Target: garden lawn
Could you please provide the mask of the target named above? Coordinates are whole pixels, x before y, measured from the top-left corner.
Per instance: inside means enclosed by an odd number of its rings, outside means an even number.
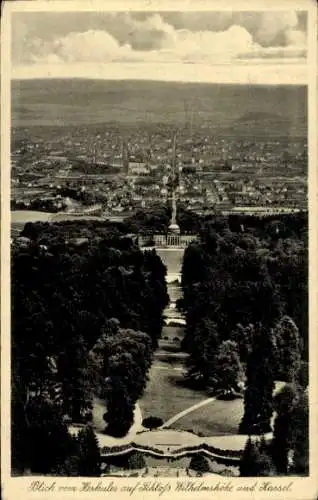
[[[151,416],[156,416],[162,419],[163,423],[173,416],[207,397],[206,393],[197,391],[178,385],[178,381],[183,381],[182,371],[174,370],[174,366],[167,363],[163,364],[155,360],[150,371],[149,378],[146,389],[142,398],[138,401],[142,414],[143,418]],[[178,365],[179,370],[182,365]]]
[[[237,434],[239,425],[243,415],[244,407],[244,399],[237,399],[232,401],[228,401],[216,400],[184,416],[171,425],[170,428],[184,430],[192,430],[196,433],[206,436],[232,434]]]
[[[184,332],[185,328],[182,326],[163,326],[162,330],[161,339],[172,341],[176,338],[180,340],[182,340],[184,336]]]

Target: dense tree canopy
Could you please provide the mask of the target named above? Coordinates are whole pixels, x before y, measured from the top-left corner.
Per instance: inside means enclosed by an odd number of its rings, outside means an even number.
[[[308,340],[308,293],[307,289],[308,235],[306,213],[270,217],[240,216],[223,217],[216,215],[201,220],[198,240],[186,247],[182,269],[183,308],[186,318],[186,327],[183,348],[189,352],[188,365],[188,378],[201,382],[202,386],[220,388],[235,384],[235,371],[229,367],[237,365],[237,374],[241,366],[246,369],[245,386],[245,413],[239,431],[248,434],[260,434],[271,430],[270,423],[273,412],[273,392],[275,380],[296,381],[304,385],[307,378]],[[234,360],[234,350],[226,347],[229,341],[237,343],[237,356]]]
[[[28,224],[24,232],[29,241],[28,245],[20,245],[17,239],[12,247],[12,373],[14,384],[12,405],[15,452],[13,458],[17,467],[26,463],[25,456],[28,452],[23,441],[23,432],[30,425],[26,413],[35,396],[51,402],[61,418],[65,416],[76,422],[82,422],[90,419],[94,394],[103,392],[108,414],[108,426],[113,434],[124,434],[131,424],[134,403],[140,397],[145,386],[147,374],[163,323],[163,310],[168,301],[165,279],[166,269],[154,251],[142,252],[130,238],[122,236],[116,231],[100,228],[96,235],[93,229],[82,223],[64,224]],[[95,346],[101,348],[96,354]]]
[[[214,361],[213,357],[220,343],[229,340],[237,341],[241,363],[247,363],[252,346],[255,325],[261,324],[269,332],[274,328],[274,335],[280,359],[272,360],[276,367],[280,366],[280,372],[287,369],[296,371],[302,357],[305,361],[308,355],[307,270],[307,256],[308,250],[306,217],[302,213],[270,218],[231,216],[228,220],[224,217],[214,216],[202,223],[198,240],[187,247],[184,256],[182,270],[182,284],[183,294],[182,307],[185,313],[187,325],[183,346],[189,353],[189,366],[190,374],[200,372],[207,382],[212,375]],[[273,227],[278,227],[280,231],[273,231]],[[291,373],[286,373],[284,377],[290,377]],[[280,373],[273,373],[280,378]]]
[[[163,205],[158,205],[146,209],[148,210],[139,210],[133,215],[125,220],[125,225],[128,231],[136,232],[165,233],[167,230],[169,225],[171,214],[171,209]]]
[[[95,395],[105,400],[105,432],[115,436],[124,436],[133,422],[135,404],[145,388],[147,376],[163,325],[163,311],[168,302],[164,266],[154,250],[142,252],[128,233],[166,231],[170,218],[169,208],[155,206],[152,211],[139,213],[120,224],[92,221],[26,224],[21,238],[13,242],[12,251],[12,465],[17,471],[29,467],[34,472],[73,475],[80,474],[93,475],[99,471],[99,449],[91,428],[75,438],[70,435],[64,419],[84,423],[90,420]],[[242,379],[242,369],[246,370],[244,412],[239,432],[261,434],[269,430],[273,411],[277,411],[271,454],[262,445],[247,443],[245,473],[251,466],[256,475],[270,475],[273,470],[286,471],[288,453],[293,452],[293,471],[304,474],[308,473],[308,403],[304,391],[308,381],[308,288],[307,284],[308,238],[306,214],[267,217],[209,215],[199,217],[179,206],[178,221],[183,232],[197,232],[199,238],[185,249],[182,271],[183,298],[180,302],[187,322],[182,346],[190,354],[187,360],[188,378],[216,392],[236,391]],[[274,380],[292,381],[303,386],[295,399],[277,410],[273,396]],[[44,457],[44,448],[50,449],[50,457]],[[84,458],[86,454],[92,458],[89,464]]]

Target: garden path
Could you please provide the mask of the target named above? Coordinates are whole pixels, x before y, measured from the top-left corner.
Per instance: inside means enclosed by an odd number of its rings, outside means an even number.
[[[183,417],[189,413],[198,409],[199,408],[212,402],[216,399],[215,397],[211,397],[206,399],[191,406],[175,415],[165,422],[160,428],[161,429],[167,428],[178,420]]]

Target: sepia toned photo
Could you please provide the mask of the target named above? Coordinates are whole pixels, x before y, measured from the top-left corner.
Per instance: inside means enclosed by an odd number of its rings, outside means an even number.
[[[102,7],[54,8],[55,1],[36,9],[33,2],[17,3],[10,14],[10,98],[8,194],[10,261],[9,305],[10,329],[9,431],[10,479],[28,478],[28,492],[48,493],[60,478],[82,478],[82,492],[117,492],[121,479],[138,479],[139,493],[209,494],[216,482],[223,493],[240,478],[258,478],[259,493],[282,492],[269,480],[310,477],[309,382],[309,167],[309,14],[307,2],[297,8],[286,0],[284,9],[239,9],[239,5],[217,10],[150,7],[131,8]],[[164,485],[166,478],[176,481],[173,491]]]

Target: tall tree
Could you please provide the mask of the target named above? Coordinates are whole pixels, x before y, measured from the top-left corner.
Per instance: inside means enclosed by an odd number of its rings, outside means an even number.
[[[309,418],[308,397],[301,387],[292,385],[287,385],[275,396],[275,403],[277,414],[275,421],[273,441],[272,442],[272,456],[278,471],[283,474],[290,473],[300,475],[308,475],[309,471]]]
[[[239,432],[243,434],[263,434],[271,430],[270,422],[273,410],[274,371],[273,366],[275,361],[274,346],[273,339],[270,331],[259,323],[255,329],[252,350],[248,360],[246,372],[246,385],[244,401],[244,414],[239,427]]]
[[[134,406],[137,400],[142,394],[146,384],[147,374],[150,367],[152,358],[151,339],[147,334],[129,329],[120,329],[113,335],[104,335],[96,344],[94,348],[96,355],[100,357],[101,361],[99,362],[102,372],[102,377],[104,381],[104,396],[106,400],[107,410],[106,420],[107,422],[107,432],[113,435],[122,436],[126,434],[133,422],[133,414]]]
[[[288,456],[291,448],[293,429],[293,420],[292,415],[294,406],[298,396],[296,387],[291,385],[285,385],[276,395],[274,401],[274,405],[276,412],[276,417],[274,423],[273,438],[271,446],[272,448],[272,456],[276,467],[279,474],[286,474],[288,471]]]
[[[77,439],[79,446],[79,454],[78,475],[83,476],[97,477],[100,476],[101,470],[101,458],[100,451],[97,439],[95,434],[91,426],[87,426],[79,432]]]
[[[301,356],[300,341],[298,329],[293,320],[287,316],[283,316],[274,329],[274,334],[277,346],[278,362],[278,378],[287,382],[295,381],[297,378],[301,363]]]
[[[215,323],[207,317],[203,318],[195,324],[194,329],[189,341],[191,344],[187,348],[190,354],[187,360],[188,371],[188,375],[190,378],[197,377],[202,378],[203,384],[208,384],[214,375],[214,363],[219,343],[218,334]]]
[[[85,414],[92,409],[93,391],[94,376],[92,363],[88,355],[88,351],[83,338],[79,336],[72,339],[65,348],[64,352],[59,356],[59,374],[62,388],[63,406],[64,412],[71,416],[73,422],[82,422]]]
[[[107,393],[107,408],[106,419],[107,425],[105,430],[107,434],[116,437],[122,437],[127,434],[134,420],[134,407],[129,394],[125,386],[121,383],[121,378],[117,379],[113,378],[110,389]]]
[[[236,342],[239,348],[239,352],[241,361],[245,363],[248,359],[252,346],[252,341],[254,332],[254,328],[253,324],[248,324],[246,327],[241,324],[237,324],[230,334],[230,340]]]
[[[72,439],[63,421],[61,412],[52,403],[41,398],[34,398],[29,404],[27,408],[27,419],[28,425],[26,437],[29,447],[28,464],[32,472],[37,473],[48,474],[60,464],[64,463],[65,459],[69,456],[72,449]]]
[[[309,475],[309,404],[307,390],[301,394],[292,411],[292,428],[293,430],[292,439],[293,461],[292,472],[298,475]]]
[[[237,344],[230,340],[222,342],[219,347],[215,359],[215,372],[217,387],[217,389],[226,392],[233,392],[239,390],[240,383],[243,378],[243,371],[239,356]]]
[[[259,441],[253,442],[250,437],[249,437],[246,443],[240,463],[240,477],[266,477],[275,475],[276,471],[269,453],[264,449],[264,445]]]
[[[257,463],[259,459],[260,455],[259,450],[257,446],[251,439],[251,437],[248,437],[243,453],[242,457],[240,461],[240,477],[253,477],[257,476],[258,469],[257,467]]]

